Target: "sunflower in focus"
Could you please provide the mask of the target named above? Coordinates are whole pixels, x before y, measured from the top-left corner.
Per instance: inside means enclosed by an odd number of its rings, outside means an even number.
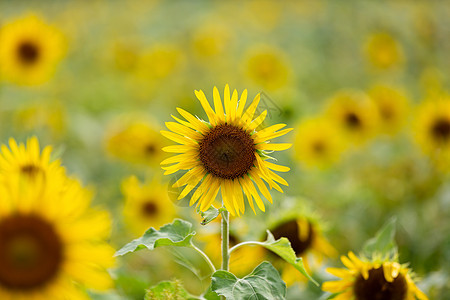
[[[288,62],[281,50],[269,47],[259,46],[250,50],[247,56],[245,64],[245,73],[255,84],[267,89],[272,90],[280,88],[286,85],[290,75],[290,71]]]
[[[181,108],[176,109],[187,121],[172,116],[178,122],[167,122],[166,125],[170,131],[161,131],[162,135],[179,144],[163,148],[164,151],[178,154],[161,162],[166,175],[172,174],[180,170],[188,170],[173,186],[177,187],[186,186],[178,198],[183,198],[197,186],[190,200],[190,205],[196,204],[200,206],[200,210],[204,211],[212,205],[220,189],[224,206],[233,215],[239,215],[245,212],[244,193],[252,210],[256,213],[254,206],[253,198],[260,210],[264,211],[265,207],[257,189],[272,203],[272,198],[264,180],[268,184],[270,189],[274,188],[283,193],[279,184],[288,185],[286,181],[273,171],[287,172],[290,168],[269,162],[271,151],[287,150],[292,144],[284,143],[275,144],[268,142],[274,138],[284,135],[293,129],[282,129],[286,124],[279,124],[258,130],[267,115],[267,110],[263,111],[259,116],[253,118],[260,99],[259,93],[245,111],[247,96],[247,90],[244,90],[238,102],[238,94],[235,89],[231,96],[229,86],[226,85],[224,93],[224,107],[218,89],[214,86],[213,93],[215,112],[211,107],[203,91],[194,91],[208,117],[209,122],[200,120]]]
[[[375,135],[378,122],[378,112],[376,107],[367,95],[359,91],[345,90],[337,93],[329,102],[325,114],[333,125],[337,127],[348,141],[354,144],[360,144],[364,142]]]
[[[284,237],[288,239],[297,257],[302,257],[307,271],[310,272],[311,269],[308,256],[311,255],[316,259],[318,263],[322,262],[324,257],[332,257],[336,256],[336,251],[323,236],[322,231],[317,222],[311,218],[301,216],[296,218],[288,218],[276,225],[270,230],[276,240]],[[307,279],[299,273],[293,266],[283,261],[282,260],[280,268],[283,281],[289,286],[297,282]]]
[[[26,144],[20,143],[19,145],[13,138],[9,139],[9,149],[4,143],[1,147],[0,158],[0,176],[4,176],[6,181],[12,178],[18,178],[31,182],[35,181],[39,178],[45,180],[53,174],[58,173],[62,176],[65,174],[65,170],[60,164],[60,160],[51,161],[52,146],[46,146],[41,153],[37,137],[33,137],[28,139]]]
[[[344,256],[341,257],[342,262],[348,268],[328,268],[326,271],[342,279],[335,281],[330,281],[323,283],[322,290],[334,293],[340,293],[332,299],[341,300],[374,300],[378,299],[389,300],[428,300],[427,296],[417,288],[412,277],[413,275],[410,269],[404,264],[400,264],[396,261],[386,260],[375,258],[368,260],[365,258],[359,259],[353,252],[349,252],[348,257]]]
[[[294,148],[295,158],[306,166],[311,167],[325,168],[328,167],[339,160],[343,151],[346,149],[340,133],[329,121],[324,118],[314,118],[302,121],[297,128],[294,143]]]
[[[409,103],[404,93],[396,89],[387,86],[377,85],[372,88],[368,93],[378,110],[379,120],[379,126],[382,132],[390,134],[395,134],[405,125],[409,109]]]
[[[382,33],[377,33],[370,36],[369,37],[365,45],[365,54],[369,62],[375,67],[381,69],[387,69],[399,65],[403,62],[404,57],[403,50],[401,46],[390,34],[384,32]]]
[[[133,163],[153,166],[157,166],[161,160],[168,156],[161,149],[169,143],[160,135],[157,127],[146,121],[138,118],[133,120],[128,118],[121,120],[114,120],[110,128],[106,137],[106,149],[111,155],[124,161]]]
[[[114,265],[113,250],[106,242],[110,233],[110,218],[106,211],[90,208],[90,192],[81,187],[78,181],[65,177],[49,168],[46,177],[38,177],[32,182],[20,180],[22,173],[1,173],[0,180],[0,299],[11,300],[40,299],[90,299],[83,289],[107,290],[114,285],[106,269]],[[2,144],[2,157],[11,156],[5,152],[6,146]],[[11,149],[10,153],[16,150]]]
[[[448,167],[450,164],[450,96],[436,100],[431,100],[423,102],[418,108],[415,119],[415,136],[416,140],[424,152],[429,155],[436,164],[441,167]]]
[[[167,186],[163,185],[156,179],[150,182],[143,184],[142,185],[134,175],[122,181],[122,192],[125,198],[125,203],[123,211],[125,222],[135,235],[141,236],[145,231],[151,227],[159,228],[161,226],[172,221],[176,214],[175,206],[170,201],[167,191]]]
[[[34,85],[46,82],[53,74],[59,61],[63,58],[66,50],[66,44],[62,33],[55,27],[47,24],[39,17],[35,15],[26,15],[3,25],[0,29],[0,75],[1,77],[14,83],[26,85]]]

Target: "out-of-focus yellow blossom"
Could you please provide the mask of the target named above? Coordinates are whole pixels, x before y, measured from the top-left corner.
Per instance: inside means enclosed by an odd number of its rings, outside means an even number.
[[[29,131],[39,129],[45,129],[50,131],[53,136],[60,136],[66,130],[66,111],[60,100],[59,101],[48,100],[50,101],[44,101],[34,102],[16,110],[14,116],[14,127],[22,130]]]
[[[131,176],[122,182],[122,192],[125,198],[125,202],[123,212],[125,219],[125,223],[136,236],[140,236],[151,227],[159,228],[159,227],[172,221],[176,215],[175,205],[171,201],[168,196],[167,185],[163,185],[158,179],[141,184],[135,176]]]
[[[143,51],[137,62],[136,74],[141,78],[148,81],[165,79],[182,68],[184,61],[184,56],[182,51],[174,45],[170,44],[156,44],[149,49]]]
[[[219,56],[223,58],[223,54],[225,54],[225,52],[230,50],[230,45],[232,42],[232,34],[229,28],[226,24],[218,23],[217,20],[211,20],[200,24],[193,32],[191,41],[194,54],[198,57],[204,59],[215,58]]]
[[[311,254],[317,263],[321,263],[324,257],[333,257],[337,255],[336,251],[323,236],[322,230],[317,222],[311,218],[300,216],[299,217],[284,219],[277,224],[270,230],[276,240],[285,237],[289,240],[294,251],[297,257],[302,257],[307,271],[311,271],[310,261],[311,257],[307,257]],[[283,261],[281,264],[281,273],[283,281],[289,286],[297,282],[305,281],[306,279],[300,272],[291,265]]]
[[[403,91],[388,86],[378,85],[371,88],[368,93],[371,98],[374,102],[378,109],[379,117],[379,125],[380,129],[383,133],[394,134],[398,132],[406,123],[408,115],[410,109],[408,100]]]
[[[325,114],[329,119],[341,132],[350,143],[357,144],[362,144],[375,135],[378,122],[378,111],[375,105],[366,94],[355,90],[344,90],[336,93],[329,101]]]
[[[262,45],[262,46],[253,47],[248,52],[246,56],[244,65],[245,69],[245,74],[257,85],[265,89],[272,90],[283,87],[288,83],[291,73],[288,60],[285,55],[281,50],[271,47]]]
[[[26,85],[34,85],[43,83],[50,79],[56,69],[56,67],[65,54],[67,45],[62,34],[56,27],[46,24],[44,20],[34,14],[29,14],[4,24],[0,29],[0,78],[19,84]]]
[[[34,181],[23,181],[23,172],[17,173],[13,168],[7,169],[2,161],[2,169],[0,179],[0,299],[11,300],[20,300],[33,299],[37,300],[52,299],[90,299],[83,289],[88,288],[103,290],[112,288],[113,282],[106,270],[114,265],[113,250],[106,242],[110,234],[110,218],[106,211],[90,208],[91,193],[83,188],[78,181],[70,179],[53,168],[49,168],[44,172],[45,176],[36,176]],[[34,163],[38,163],[39,150],[36,139],[32,139],[26,147],[22,144],[17,145],[16,141],[10,141],[11,150],[7,149],[6,145],[2,145],[2,156],[17,160],[16,165],[32,153]],[[41,164],[47,164],[51,149],[46,147],[43,152]],[[32,168],[27,168],[25,177],[30,174]],[[20,153],[20,156],[13,157],[11,153]],[[56,167],[61,168],[58,162]]]
[[[414,120],[415,125],[414,130],[415,137],[417,142],[425,153],[430,156],[431,160],[440,168],[448,170],[450,163],[450,96],[446,96],[438,99],[431,99],[420,104],[417,110]]]
[[[283,6],[280,2],[269,0],[252,0],[242,3],[245,4],[236,9],[242,14],[242,19],[249,23],[253,28],[265,31],[271,31],[279,24],[282,17],[282,10]]]
[[[137,118],[133,120],[129,118],[123,120],[115,120],[112,122],[107,134],[106,141],[106,149],[111,155],[125,161],[133,163],[153,166],[157,166],[161,160],[168,156],[161,149],[169,143],[160,135],[157,127],[150,122]]]
[[[428,98],[435,98],[440,96],[445,95],[444,80],[444,76],[442,72],[438,69],[433,67],[429,67],[424,70],[421,74],[420,79],[420,83],[423,90]]]
[[[118,39],[113,45],[113,58],[115,66],[120,70],[125,71],[133,71],[137,67],[140,53],[139,48],[135,41],[131,41],[127,40],[123,41]]]
[[[337,129],[326,118],[311,118],[301,122],[297,128],[294,143],[294,151],[296,160],[308,167],[313,167],[324,168],[328,167],[339,160],[345,148],[345,144],[341,132]]]
[[[391,260],[374,258],[370,260],[363,257],[360,260],[353,252],[349,252],[348,257],[341,256],[342,262],[347,268],[328,268],[327,271],[333,275],[342,279],[335,281],[329,281],[322,284],[322,290],[334,293],[340,293],[332,299],[343,300],[379,299],[388,300],[428,300],[428,297],[416,287],[411,270],[407,268],[407,264],[400,264],[395,260]]]
[[[402,64],[404,60],[404,55],[402,47],[390,34],[385,32],[376,33],[369,36],[364,46],[366,47],[364,49],[367,60],[375,67],[381,69],[387,69]]]

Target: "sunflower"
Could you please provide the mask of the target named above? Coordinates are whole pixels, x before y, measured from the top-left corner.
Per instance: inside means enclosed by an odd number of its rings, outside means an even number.
[[[283,237],[287,238],[290,242],[293,249],[297,257],[302,257],[307,270],[310,271],[310,265],[308,255],[312,255],[320,264],[324,257],[332,257],[336,255],[336,251],[323,236],[321,228],[315,220],[302,216],[294,218],[287,218],[275,226],[270,230],[276,240]],[[300,275],[297,269],[289,264],[282,262],[280,267],[282,270],[281,274],[284,282],[289,286],[296,282],[304,280],[306,278]]]
[[[157,80],[166,78],[182,67],[184,59],[183,52],[179,48],[174,45],[168,44],[158,44],[149,49],[143,51],[144,52],[137,61],[137,69],[136,71],[138,76],[148,81],[150,79]]]
[[[281,50],[266,46],[259,46],[249,50],[246,58],[245,67],[245,73],[255,84],[269,90],[277,89],[283,87],[287,84],[290,74],[289,63],[288,65],[287,59]]]
[[[326,168],[339,160],[343,151],[345,149],[341,134],[329,121],[324,118],[315,118],[302,121],[297,128],[294,143],[294,153],[296,159],[308,167],[313,167]]]
[[[104,290],[112,287],[112,281],[106,270],[114,265],[113,257],[114,251],[106,242],[110,232],[110,218],[106,211],[90,208],[90,192],[81,187],[78,181],[63,176],[49,168],[46,177],[37,177],[33,183],[19,180],[22,174],[15,172],[8,173],[2,172],[0,178],[0,299],[10,300],[41,299],[89,299],[82,289],[89,288]],[[3,156],[6,146],[2,145]]]
[[[341,259],[347,269],[341,268],[327,268],[328,272],[342,279],[341,280],[325,282],[322,287],[323,290],[333,293],[341,293],[332,299],[338,300],[369,300],[373,299],[394,300],[428,300],[427,296],[417,288],[412,278],[412,272],[404,264],[400,264],[396,261],[386,260],[375,258],[368,260],[365,258],[358,258],[353,252],[349,252],[348,257],[342,256]]]
[[[242,192],[244,192],[251,208],[256,213],[253,202],[253,198],[260,210],[265,211],[265,207],[257,189],[272,203],[272,198],[264,180],[271,187],[283,192],[278,183],[288,186],[287,182],[273,171],[287,172],[290,168],[269,162],[268,152],[288,149],[292,145],[287,143],[273,144],[268,141],[285,134],[293,129],[282,129],[286,124],[278,124],[257,131],[267,114],[265,110],[253,120],[254,115],[260,99],[259,93],[244,112],[245,105],[247,98],[247,89],[243,92],[238,103],[238,94],[235,89],[230,98],[230,87],[226,85],[224,93],[225,111],[218,90],[215,86],[213,92],[215,112],[211,107],[203,91],[194,91],[208,116],[209,122],[200,120],[181,108],[177,108],[178,112],[187,120],[185,121],[173,116],[177,122],[167,122],[166,125],[170,131],[161,131],[162,135],[179,144],[163,148],[165,152],[180,153],[161,162],[165,171],[165,175],[172,174],[180,170],[189,170],[172,186],[177,187],[186,186],[180,194],[179,199],[183,198],[200,183],[191,198],[190,205],[196,204],[200,206],[200,210],[204,211],[212,205],[220,188],[224,207],[233,215],[239,215],[245,211],[245,205]]]
[[[329,102],[325,114],[336,127],[340,129],[341,132],[347,140],[354,144],[359,144],[363,143],[373,136],[376,132],[376,128],[378,121],[378,112],[376,107],[374,104],[366,94],[358,91],[350,90],[344,90],[336,93]]]
[[[38,178],[46,179],[49,175],[49,173],[60,173],[62,176],[65,172],[64,167],[61,167],[59,160],[51,161],[51,156],[52,146],[46,146],[41,153],[37,137],[33,137],[28,139],[26,145],[22,143],[18,144],[13,138],[9,139],[9,149],[4,143],[1,147],[0,158],[0,175],[4,176],[7,178],[17,178],[19,177],[28,181],[34,181]]]
[[[390,34],[383,32],[379,33],[376,33],[370,36],[369,37],[365,45],[365,54],[369,62],[375,67],[381,69],[387,69],[400,64],[403,62],[404,58],[403,50],[401,46]]]
[[[424,152],[430,156],[434,162],[443,167],[450,165],[450,97],[446,97],[434,101],[432,100],[426,101],[419,106],[415,119],[415,136],[416,140]]]
[[[409,109],[409,105],[408,100],[404,94],[399,90],[386,86],[378,85],[371,88],[368,94],[371,98],[377,107],[379,116],[379,126],[381,131],[385,133],[392,134],[396,133],[405,125]]]
[[[59,61],[62,59],[65,53],[66,45],[63,37],[61,33],[57,28],[47,24],[42,19],[35,15],[27,15],[5,24],[0,30],[0,75],[5,79],[18,84],[29,85],[41,84],[49,79],[53,74]]]
[[[113,121],[108,131],[105,142],[106,144],[106,149],[112,156],[128,162],[153,166],[157,166],[161,160],[168,156],[161,149],[162,147],[168,145],[167,141],[159,135],[158,128],[151,123],[138,117],[131,118],[135,116],[131,116],[123,119]]]
[[[157,179],[142,185],[134,175],[122,181],[122,192],[125,197],[125,203],[123,211],[126,223],[135,235],[142,235],[145,231],[151,227],[159,228],[161,226],[172,221],[176,214],[175,206],[171,202],[168,195],[166,186],[161,184]]]

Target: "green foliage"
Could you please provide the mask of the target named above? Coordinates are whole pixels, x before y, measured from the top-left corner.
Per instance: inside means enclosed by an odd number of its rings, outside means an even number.
[[[364,244],[363,248],[363,252],[367,257],[371,257],[373,255],[380,255],[392,257],[396,257],[398,251],[395,241],[396,222],[396,218],[392,217],[376,234],[375,237],[371,238]]]
[[[154,229],[153,227],[146,231],[143,236],[127,244],[116,252],[115,256],[121,256],[128,253],[137,251],[145,248],[152,250],[157,247],[163,246],[167,246],[190,247],[192,238],[196,234],[192,228],[192,224],[186,221],[178,219],[175,219],[172,223],[164,225],[158,230]]]
[[[263,262],[258,266],[248,275],[241,279],[229,272],[221,270],[218,271],[213,274],[211,287],[213,291],[220,295],[225,296],[227,300],[244,300],[248,299],[263,300],[280,300],[285,299],[286,291],[286,286],[277,270],[268,262]]]
[[[184,288],[179,280],[175,280],[173,281],[167,281],[161,282],[155,286],[154,286],[147,290],[145,297],[145,300],[193,300],[198,299],[188,293]]]
[[[288,239],[283,237],[277,240],[274,239],[274,237],[268,229],[267,232],[268,236],[266,241],[260,244],[260,245],[273,252],[279,256],[287,262],[292,265],[305,276],[315,284],[318,285],[318,284],[305,270],[302,258],[297,258],[295,253],[291,246],[291,245]]]
[[[209,223],[218,217],[220,213],[219,209],[216,209],[213,205],[204,212],[200,211],[199,205],[197,208],[197,213],[199,213],[203,219],[201,223],[201,225],[205,225]]]

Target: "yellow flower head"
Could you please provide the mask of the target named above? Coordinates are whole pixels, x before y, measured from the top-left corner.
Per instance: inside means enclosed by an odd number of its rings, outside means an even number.
[[[415,136],[416,140],[424,152],[430,156],[434,162],[443,167],[450,165],[450,97],[446,97],[438,100],[431,100],[423,102],[418,108],[414,122],[415,126]]]
[[[322,287],[323,290],[333,293],[341,293],[333,299],[342,300],[361,300],[372,299],[395,300],[428,300],[428,297],[418,289],[413,280],[411,272],[406,266],[394,261],[376,259],[368,260],[364,258],[360,259],[353,252],[349,252],[348,257],[344,256],[340,257],[343,263],[347,268],[328,268],[327,271],[333,275],[341,278],[340,280],[325,282]]]
[[[339,160],[343,151],[345,146],[343,142],[342,134],[325,118],[316,118],[312,119],[308,119],[301,122],[296,131],[296,135],[294,143],[295,158],[306,166],[324,168],[328,167]]]
[[[368,60],[374,67],[381,69],[386,69],[398,65],[402,63],[404,58],[403,50],[400,44],[389,34],[384,32],[382,33],[377,33],[370,36],[369,37],[365,45],[365,53]]]
[[[378,85],[374,87],[369,91],[369,95],[378,109],[380,130],[385,133],[392,134],[396,133],[405,125],[409,109],[409,105],[408,100],[404,94],[399,90],[386,86]]]
[[[160,44],[154,46],[143,53],[138,60],[136,69],[137,75],[147,80],[152,79],[156,80],[160,79],[164,79],[172,74],[182,67],[184,59],[183,52],[174,45],[168,44]]]
[[[308,254],[312,254],[316,258],[318,262],[322,261],[324,257],[332,257],[336,255],[336,251],[323,236],[322,231],[318,223],[314,219],[301,216],[294,218],[288,218],[276,225],[270,230],[276,240],[285,237],[289,240],[294,251],[297,257],[302,257],[307,270],[310,271],[310,266],[308,258]],[[299,273],[298,270],[289,264],[283,262],[282,271],[282,280],[289,286],[297,282],[307,279]]]
[[[129,119],[119,120],[115,120],[110,128],[106,138],[106,150],[113,156],[128,162],[153,166],[157,166],[161,160],[168,156],[160,149],[169,143],[159,134],[158,129],[149,122],[137,118],[133,120]]]
[[[270,140],[288,133],[291,129],[282,129],[286,124],[278,124],[263,129],[261,125],[267,115],[266,110],[254,119],[254,115],[260,100],[260,94],[256,96],[251,104],[244,110],[247,98],[247,90],[244,90],[238,102],[238,94],[236,90],[231,94],[227,84],[224,93],[224,107],[218,90],[215,86],[213,92],[215,112],[211,107],[203,91],[195,91],[196,96],[202,105],[210,122],[200,120],[181,108],[176,109],[187,121],[172,116],[178,122],[167,122],[166,125],[170,131],[160,131],[164,136],[179,144],[163,148],[164,152],[179,153],[161,162],[166,175],[172,174],[180,170],[189,170],[172,186],[177,187],[186,186],[179,196],[179,200],[197,187],[190,200],[190,206],[197,202],[202,212],[208,209],[213,203],[220,188],[224,206],[232,215],[244,213],[245,205],[242,191],[246,195],[249,205],[255,213],[253,198],[259,208],[264,211],[265,207],[257,189],[272,203],[272,198],[264,180],[272,188],[282,192],[279,183],[287,186],[287,182],[273,171],[287,172],[290,168],[269,162],[269,151],[287,150],[292,144],[272,144]]]
[[[123,211],[125,222],[135,235],[142,235],[145,231],[151,227],[159,228],[161,226],[172,221],[176,214],[175,206],[171,202],[168,195],[167,186],[162,184],[156,179],[150,182],[143,184],[142,185],[134,175],[122,181],[122,192],[125,198],[125,203]]]
[[[110,233],[110,220],[108,212],[90,208],[90,192],[82,188],[78,181],[68,179],[59,173],[48,170],[45,180],[40,176],[34,181],[9,180],[9,177],[17,177],[16,170],[12,169],[9,174],[4,168],[0,178],[0,299],[12,300],[39,299],[88,299],[88,297],[80,288],[108,289],[112,287],[112,281],[106,270],[114,265],[114,251],[106,242]],[[3,153],[6,146],[3,145]]]
[[[194,52],[198,57],[205,58],[211,58],[219,56],[222,57],[221,55],[225,53],[229,48],[232,38],[230,30],[226,24],[218,23],[216,17],[215,19],[204,22],[194,30],[191,43]]]
[[[5,79],[18,84],[29,85],[41,84],[49,79],[53,74],[59,61],[63,58],[66,50],[66,46],[64,38],[57,28],[46,24],[40,17],[33,15],[27,15],[5,24],[0,30],[0,76]]]
[[[341,130],[341,132],[347,140],[354,144],[359,144],[363,143],[373,136],[376,132],[376,128],[378,121],[378,112],[376,107],[367,95],[359,91],[345,90],[337,93],[330,101],[326,110],[326,115],[332,124]]]
[[[52,173],[59,173],[60,175],[64,175],[65,171],[58,160],[51,162],[50,159],[52,148],[51,146],[46,146],[41,153],[38,140],[36,137],[29,138],[26,144],[20,143],[19,145],[12,137],[9,141],[9,150],[6,144],[1,145],[0,160],[0,175],[10,179],[14,177],[20,178],[31,182],[37,179],[47,180],[47,177]]]
[[[256,84],[266,89],[271,89],[271,90],[280,88],[286,85],[288,81],[290,73],[288,62],[281,50],[276,49],[269,47],[259,46],[256,48],[252,48],[247,55],[245,66],[246,75]]]

